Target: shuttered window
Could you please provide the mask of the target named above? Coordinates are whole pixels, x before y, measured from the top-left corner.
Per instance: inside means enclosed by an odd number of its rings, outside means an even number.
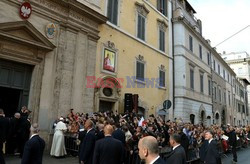
[[[194,89],[194,70],[192,69],[190,69],[190,88],[193,89]]]
[[[199,45],[199,54],[201,60],[202,58],[202,47],[203,46]]]
[[[212,64],[210,62],[210,53],[207,53],[207,61],[208,65]]]
[[[142,81],[144,81],[144,63],[137,61],[136,64],[136,79]]]
[[[192,36],[189,36],[189,50],[193,52],[193,40]]]
[[[208,94],[211,95],[211,91],[212,85],[211,84],[211,80],[209,78],[208,83]]]
[[[159,32],[159,49],[164,52],[165,52],[165,31],[164,31],[160,29]]]
[[[167,0],[157,0],[157,7],[158,11],[160,11],[163,15],[167,16]]]
[[[117,25],[118,13],[118,0],[108,0],[108,7],[107,16],[109,21],[114,24]]]
[[[145,41],[145,17],[140,14],[138,14],[137,30],[137,37],[140,38],[140,39]]]
[[[200,92],[203,93],[204,93],[204,85],[203,74],[201,74],[200,77]]]
[[[161,70],[159,72],[159,83],[160,87],[165,87],[165,71]]]

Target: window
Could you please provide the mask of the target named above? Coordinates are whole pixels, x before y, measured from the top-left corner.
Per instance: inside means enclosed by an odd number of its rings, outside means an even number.
[[[199,45],[199,54],[201,60],[202,58],[202,47],[203,46]]]
[[[165,87],[165,71],[161,70],[159,72],[159,86],[161,87]]]
[[[220,65],[218,63],[218,73],[220,76]]]
[[[159,49],[164,52],[165,52],[165,30],[164,32],[161,28],[159,31]]]
[[[238,112],[242,111],[240,109],[240,104],[238,102]]]
[[[107,16],[109,21],[114,24],[117,25],[118,15],[118,0],[109,0],[108,3]]]
[[[230,91],[228,91],[228,100],[229,106],[231,103],[231,99],[230,101],[231,96],[230,95]]]
[[[223,68],[223,77],[225,80],[225,70]]]
[[[200,92],[203,93],[204,93],[204,85],[203,82],[204,84],[203,78],[203,74],[200,74]]]
[[[217,89],[215,85],[214,90],[214,98],[216,101],[217,97]]]
[[[163,15],[167,16],[167,0],[157,0],[157,7],[158,11],[160,11]]]
[[[214,70],[215,72],[216,67],[215,60],[213,62]]]
[[[219,101],[220,103],[222,99],[221,94],[221,90],[219,88],[218,91]]]
[[[138,61],[136,63],[136,79],[142,81],[144,81],[144,72],[145,74],[144,69],[144,65],[146,65],[142,62]]]
[[[190,88],[193,89],[194,89],[194,70],[192,69],[190,69]]]
[[[193,51],[193,40],[192,36],[189,36],[189,47],[190,51],[194,52]]]
[[[144,41],[145,41],[145,17],[142,15],[138,13],[138,17],[137,28],[137,37]]]
[[[208,94],[211,95],[211,80],[209,78],[208,83]]]
[[[230,77],[228,72],[227,76],[228,74],[228,81],[230,84]]]
[[[224,92],[224,102],[226,105],[226,92]]]
[[[210,53],[207,53],[207,61],[208,65],[212,64],[210,62]]]

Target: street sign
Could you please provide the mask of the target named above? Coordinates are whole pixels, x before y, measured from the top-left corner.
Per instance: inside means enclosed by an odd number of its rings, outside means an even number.
[[[170,108],[172,104],[170,100],[165,100],[163,104],[163,109],[169,109]]]

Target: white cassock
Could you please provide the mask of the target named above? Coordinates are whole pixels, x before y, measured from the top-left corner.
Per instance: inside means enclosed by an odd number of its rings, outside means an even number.
[[[55,129],[55,133],[54,133],[52,145],[50,155],[53,156],[59,157],[62,156],[66,155],[67,153],[66,154],[65,144],[63,131],[67,130],[66,124],[61,121],[59,121],[56,126]]]

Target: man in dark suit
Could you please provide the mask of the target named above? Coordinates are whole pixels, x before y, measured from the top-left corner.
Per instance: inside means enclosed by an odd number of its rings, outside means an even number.
[[[166,164],[166,163],[159,155],[159,150],[158,143],[155,137],[151,136],[148,136],[141,139],[140,140],[138,144],[139,154],[140,158],[145,161],[145,164]]]
[[[221,164],[221,160],[218,150],[217,143],[214,139],[213,141],[213,135],[212,131],[206,131],[205,136],[205,140],[202,146],[201,147],[200,152],[200,156],[202,163],[211,164]]]
[[[93,164],[122,164],[124,160],[123,157],[124,152],[124,148],[122,142],[118,140],[113,138],[111,135],[112,134],[114,130],[112,126],[110,125],[106,125],[104,128],[104,132],[105,138],[102,139],[96,142],[94,153]]]
[[[236,163],[237,161],[237,152],[236,154],[237,139],[236,134],[233,127],[232,126],[228,127],[229,134],[228,132],[229,140],[229,145],[232,147],[233,161],[231,162]]]
[[[30,135],[31,135],[30,139],[26,142],[24,149],[22,160],[21,164],[42,164],[43,153],[44,151],[45,145],[45,141],[41,138],[40,138],[38,134],[39,130],[38,124],[36,123],[35,123],[31,126],[30,131]]]
[[[88,119],[85,123],[83,128],[87,130],[87,132],[80,147],[80,149],[79,160],[81,164],[92,164],[94,151],[95,143],[96,139],[94,127],[94,124],[92,120]]]
[[[3,150],[2,152],[4,142],[5,142],[7,137],[9,126],[9,119],[7,118],[5,118],[4,110],[2,109],[0,109],[0,164],[5,164],[5,161],[3,155]]]
[[[125,134],[120,128],[120,127],[119,123],[117,123],[114,125],[115,129],[115,130],[112,134],[113,138],[114,138],[122,142],[123,144],[124,146],[126,142],[125,139],[126,139]]]
[[[168,156],[167,159],[167,163],[180,164],[186,164],[186,156],[184,148],[182,147],[180,143],[181,143],[181,136],[178,134],[174,134],[170,136],[170,145],[172,146],[173,150]]]
[[[21,117],[20,119],[20,123],[19,121],[20,125],[19,128],[17,132],[18,143],[18,147],[20,152],[20,158],[22,158],[24,148],[25,144],[29,139],[30,131],[31,123],[30,125],[30,120],[28,119],[25,118],[27,117]]]

